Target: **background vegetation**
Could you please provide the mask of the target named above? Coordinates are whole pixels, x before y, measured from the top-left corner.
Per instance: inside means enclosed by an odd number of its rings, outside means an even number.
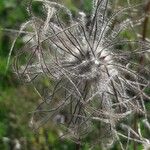
[[[6,66],[8,55],[13,39],[16,34],[10,30],[2,30],[5,29],[19,29],[20,24],[29,18],[29,17],[26,11],[27,1],[25,0],[0,0],[0,150],[8,150],[10,149],[15,150],[19,149],[19,144],[21,145],[22,149],[27,150],[48,150],[52,149],[57,150],[72,150],[76,149],[75,144],[70,141],[60,140],[57,137],[57,131],[50,123],[41,128],[37,131],[34,132],[29,126],[30,116],[30,112],[34,110],[38,103],[39,98],[34,92],[31,86],[25,85],[18,80],[13,72],[11,64],[7,72],[6,71]],[[75,4],[70,0],[63,0],[68,6],[75,14],[79,7],[84,11],[89,13],[91,9],[91,1],[89,0],[79,1],[81,0],[74,0]],[[16,49],[22,45],[22,41],[17,41]],[[146,31],[147,37],[150,37],[150,29]],[[86,143],[82,150],[88,149],[88,143]],[[38,6],[35,6],[35,10],[38,14]],[[123,1],[119,0],[121,1],[116,5],[121,5]],[[139,145],[138,150],[143,149]],[[129,36],[131,34],[125,33]],[[132,144],[130,148],[132,150]],[[117,147],[113,148],[117,150]],[[101,148],[97,147],[98,150]],[[12,58],[11,61],[12,64]]]

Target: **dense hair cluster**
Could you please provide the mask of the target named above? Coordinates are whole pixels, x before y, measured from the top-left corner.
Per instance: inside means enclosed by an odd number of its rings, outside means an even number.
[[[80,141],[84,138],[88,137],[93,140],[96,136],[95,144],[100,142],[104,147],[110,147],[114,142],[118,140],[123,150],[123,147],[120,138],[136,141],[145,145],[149,143],[148,139],[143,138],[139,131],[134,131],[131,126],[132,122],[132,116],[136,114],[141,116],[149,127],[146,109],[144,104],[146,100],[150,100],[148,96],[145,92],[149,85],[149,72],[148,68],[138,61],[141,57],[145,57],[150,51],[150,43],[140,40],[137,33],[136,28],[140,25],[143,20],[144,14],[139,16],[137,10],[143,8],[142,4],[132,6],[130,5],[114,12],[111,7],[112,3],[108,0],[92,0],[93,8],[90,17],[83,12],[78,12],[78,17],[74,17],[71,11],[63,5],[55,1],[43,0],[35,0],[42,3],[43,13],[41,18],[34,15],[29,8],[31,19],[22,25],[19,34],[23,34],[23,39],[26,43],[15,59],[15,69],[20,79],[33,84],[35,89],[43,101],[40,104],[34,112],[31,122],[37,128],[49,120],[56,124],[60,127],[60,131],[63,133],[62,137],[68,137],[76,142]],[[126,32],[130,32],[135,39],[126,37]],[[25,60],[20,63],[20,57]],[[131,16],[129,18],[129,12]]]

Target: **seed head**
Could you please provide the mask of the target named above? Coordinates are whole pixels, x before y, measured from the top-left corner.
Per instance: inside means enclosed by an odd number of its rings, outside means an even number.
[[[109,147],[114,143],[115,139],[120,141],[120,137],[135,140],[128,135],[130,131],[133,135],[133,131],[130,127],[127,120],[132,118],[133,114],[137,113],[142,115],[143,117],[147,117],[144,101],[149,98],[144,91],[149,85],[147,75],[148,73],[146,67],[142,67],[144,74],[139,71],[140,65],[135,59],[139,59],[139,54],[143,55],[149,52],[149,48],[150,44],[137,39],[137,33],[132,30],[144,20],[136,16],[136,20],[127,17],[128,11],[136,10],[143,5],[129,6],[113,13],[111,8],[112,4],[107,1],[109,0],[93,0],[93,10],[90,19],[87,19],[86,13],[80,11],[77,19],[73,18],[71,11],[63,5],[53,1],[41,0],[35,0],[42,3],[46,17],[42,18],[33,16],[30,21],[28,21],[22,30],[31,31],[24,35],[24,39],[30,39],[26,42],[25,51],[23,48],[23,55],[26,54],[27,58],[27,63],[18,69],[19,64],[16,68],[18,75],[35,85],[35,88],[43,101],[37,108],[33,115],[32,122],[37,128],[49,120],[53,120],[61,129],[61,133],[64,132],[64,137],[68,137],[76,141],[76,140],[84,138],[88,136],[91,138],[98,137],[98,142],[101,142],[104,147]],[[130,40],[123,36],[128,30],[134,33],[136,40]],[[41,82],[44,78],[47,84],[43,86]],[[140,142],[147,142],[140,138]],[[16,63],[19,60],[17,56]],[[134,11],[132,15],[136,15]]]

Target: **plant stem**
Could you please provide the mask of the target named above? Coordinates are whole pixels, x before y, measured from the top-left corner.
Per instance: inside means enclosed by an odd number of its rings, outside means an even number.
[[[80,137],[78,141],[76,144],[76,148],[74,149],[78,150],[82,150],[81,149]]]
[[[80,150],[81,148],[81,146],[78,142],[76,145],[76,150]]]

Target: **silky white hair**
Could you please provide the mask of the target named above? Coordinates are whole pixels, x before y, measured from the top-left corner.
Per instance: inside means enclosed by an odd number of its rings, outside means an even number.
[[[34,16],[21,27],[20,34],[24,33],[23,38],[26,44],[15,58],[15,70],[21,80],[25,80],[35,86],[35,89],[43,101],[34,112],[31,122],[37,128],[49,120],[53,120],[53,122],[58,124],[65,137],[67,137],[75,141],[87,137],[96,138],[96,144],[101,142],[104,147],[108,148],[112,146],[114,142],[118,140],[122,149],[124,149],[120,138],[126,139],[127,141],[132,140],[146,145],[150,141],[144,138],[138,133],[132,129],[129,122],[134,114],[139,114],[147,120],[147,112],[145,106],[144,101],[150,97],[144,92],[149,85],[149,72],[146,67],[142,67],[142,73],[138,70],[142,66],[135,59],[135,58],[150,52],[150,44],[137,39],[133,40],[125,38],[121,34],[128,30],[138,34],[132,29],[139,25],[144,20],[141,16],[135,20],[127,17],[128,11],[136,10],[142,6],[142,4],[127,7],[113,13],[111,9],[111,3],[107,0],[93,0],[93,9],[90,19],[87,19],[86,13],[79,11],[79,17],[74,18],[71,11],[65,6],[55,1],[41,0],[34,0],[42,3],[44,18]],[[25,58],[26,62],[20,66],[20,56]],[[57,121],[58,116],[63,116],[62,121]],[[46,85],[42,86],[42,79],[45,79]]]

